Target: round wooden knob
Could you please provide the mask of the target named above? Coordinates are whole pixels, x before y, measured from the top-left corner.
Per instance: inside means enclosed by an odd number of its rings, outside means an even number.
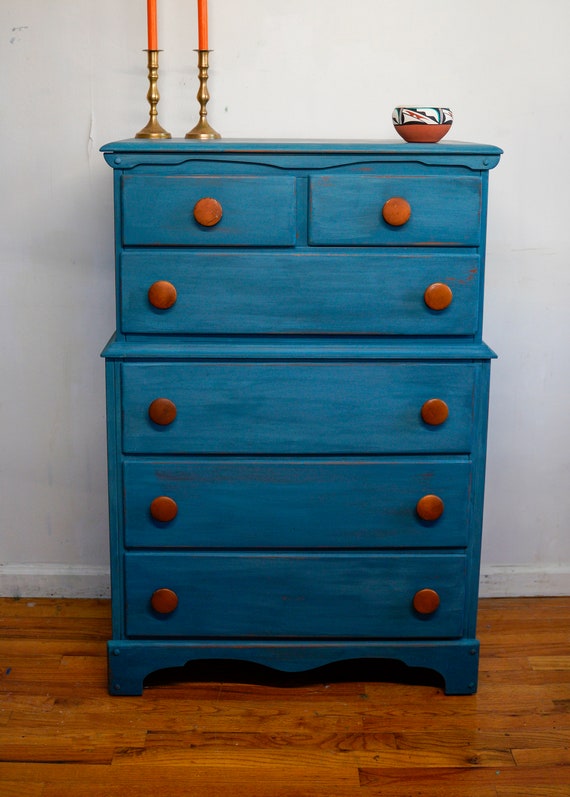
[[[195,204],[193,212],[197,222],[203,226],[209,227],[214,226],[222,219],[222,205],[216,200],[210,197],[206,197],[201,199]]]
[[[155,423],[161,425],[168,425],[172,423],[176,417],[177,412],[176,405],[171,400],[164,398],[157,398],[149,405],[148,413],[151,420]]]
[[[421,416],[424,422],[430,425],[439,425],[444,423],[448,417],[449,411],[447,404],[441,399],[434,398],[428,400],[422,405],[421,412]]]
[[[426,305],[432,310],[439,311],[446,309],[451,304],[453,297],[452,291],[449,286],[443,283],[433,283],[424,291],[424,300]]]
[[[173,612],[178,606],[178,596],[173,590],[166,588],[161,588],[154,591],[151,598],[151,604],[153,609],[157,612],[163,614],[168,614]]]
[[[401,226],[407,223],[411,215],[411,206],[406,200],[400,197],[392,197],[385,202],[382,211],[382,215],[385,221],[392,226]]]
[[[428,615],[434,613],[438,608],[440,604],[440,598],[437,592],[432,589],[427,588],[418,591],[415,595],[413,601],[414,610],[423,615]]]
[[[154,520],[165,523],[172,521],[177,516],[178,508],[175,500],[167,496],[158,496],[150,503],[150,514]]]
[[[421,519],[427,521],[434,521],[440,518],[444,510],[444,503],[438,495],[428,494],[418,500],[416,507],[416,512]]]
[[[153,283],[148,291],[148,298],[151,305],[158,309],[168,309],[174,305],[177,299],[177,292],[175,286],[170,282],[161,280]]]

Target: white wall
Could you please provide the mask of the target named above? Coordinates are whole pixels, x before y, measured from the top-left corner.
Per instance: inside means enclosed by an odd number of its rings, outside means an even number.
[[[456,112],[451,138],[497,144],[506,150],[500,166],[491,173],[485,337],[501,356],[493,367],[482,594],[570,593],[570,434],[566,408],[570,385],[568,346],[570,291],[570,162],[564,142],[570,128],[569,49],[570,5],[566,0],[407,0],[401,3],[373,0],[210,0],[211,96],[209,120],[226,137],[392,138],[391,107],[406,102],[447,104]],[[98,355],[114,327],[111,172],[97,150],[107,141],[130,137],[147,121],[145,0],[5,0],[0,3],[0,62],[2,78],[1,147],[2,210],[0,233],[0,365],[0,594],[98,595],[108,592],[107,526],[103,364]],[[161,122],[176,136],[183,136],[197,119],[195,0],[159,0]]]

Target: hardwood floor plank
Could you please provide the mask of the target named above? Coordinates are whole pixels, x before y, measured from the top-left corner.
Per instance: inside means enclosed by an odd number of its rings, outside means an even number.
[[[71,762],[109,764],[112,762],[115,749],[113,745],[108,747],[91,741],[85,741],[72,737],[60,737],[56,740],[50,740],[49,744],[36,743],[28,736],[16,738],[13,742],[3,742],[0,754],[0,761],[39,763],[67,763]]]
[[[43,622],[35,624],[22,624],[21,619],[16,617],[3,622],[0,626],[0,635],[5,639],[27,639],[31,638],[53,640],[65,640],[69,639],[82,640],[98,640],[104,643],[110,636],[110,625],[104,620],[88,618],[75,618],[71,617],[57,618],[49,622]]]
[[[108,622],[110,617],[108,600],[102,599],[27,598],[11,598],[5,597],[0,599],[0,618],[12,618],[16,617],[31,623],[36,618],[55,618],[64,617],[84,619],[89,618],[100,618]]]
[[[548,743],[545,739],[545,743],[539,747],[527,748],[516,748],[512,750],[513,755],[516,765],[520,767],[546,766],[550,767],[563,765],[570,766],[570,750],[568,745],[564,746],[548,747]]]
[[[535,797],[543,792],[546,797],[568,797],[570,782],[570,771],[565,767],[561,767],[555,772],[548,768],[515,768],[511,769],[477,768],[466,770],[449,768],[437,770],[375,769],[362,769],[360,775],[363,797],[370,791],[383,797],[437,797],[444,795],[459,797]]]
[[[250,751],[259,749],[280,750],[324,750],[341,752],[358,751],[374,751],[398,748],[394,734],[354,734],[332,733],[325,731],[318,736],[304,730],[297,733],[277,733],[263,734],[254,732],[206,733],[197,731],[183,733],[158,731],[148,731],[145,744],[145,749],[160,748],[170,749],[177,747],[194,750],[217,749],[225,747],[243,750],[245,756]]]
[[[44,797],[45,793],[45,784],[28,781],[24,783],[20,782],[6,781],[0,780],[0,794],[4,797]]]
[[[497,793],[498,797],[566,797],[570,792],[567,781],[564,785],[547,785],[543,784],[536,786],[525,784],[527,785],[502,786]]]
[[[257,781],[253,779],[250,783],[237,782],[227,778],[224,774],[208,772],[204,777],[201,773],[193,773],[190,779],[187,772],[185,777],[172,782],[169,773],[152,779],[150,787],[155,790],[150,793],[164,797],[240,797],[324,797],[353,797],[360,793],[360,787],[356,785],[346,785],[336,782],[330,783],[319,781],[307,782],[263,780]],[[119,784],[112,781],[102,787],[89,782],[74,783],[73,797],[149,797],[149,785],[135,782]],[[63,797],[61,784],[46,784],[40,797]]]
[[[565,673],[570,669],[570,655],[557,656],[543,655],[541,656],[533,656],[529,657],[529,665],[533,670],[548,671],[561,671]]]
[[[360,791],[358,770],[345,772],[309,771],[297,769],[264,770],[246,769],[233,770],[226,767],[206,767],[166,766],[142,770],[136,765],[116,767],[75,763],[59,765],[47,764],[26,764],[0,765],[0,783],[9,777],[15,782],[25,782],[32,776],[36,783],[40,777],[46,785],[41,797],[63,797],[68,794],[80,797],[146,797],[157,795],[161,797],[183,797],[188,794],[197,797],[222,797],[226,794],[236,797],[341,797],[352,797]]]
[[[344,771],[348,768],[375,767],[427,767],[513,766],[513,759],[510,751],[486,750],[475,751],[458,747],[434,747],[430,749],[402,750],[389,747],[365,750],[353,750],[348,746],[338,749],[291,747],[280,749],[230,747],[222,742],[219,746],[187,749],[178,746],[157,748],[131,749],[118,752],[112,761],[115,767],[135,759],[140,767],[151,767],[168,765],[207,766],[226,766],[234,770],[242,768],[254,770],[268,769],[277,770],[288,767],[293,774],[297,769],[306,770]]]
[[[14,638],[9,639],[0,637],[0,660],[5,660],[12,655],[27,658],[55,655],[84,656],[97,656],[106,660],[106,648],[100,639],[74,640],[76,639],[39,639]]]

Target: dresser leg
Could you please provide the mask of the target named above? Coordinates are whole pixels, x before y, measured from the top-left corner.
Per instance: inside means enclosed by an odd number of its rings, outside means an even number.
[[[122,648],[120,643],[110,640],[108,644],[108,690],[110,695],[125,696],[142,696],[144,679],[150,670],[147,662],[142,663],[129,654],[129,650]]]
[[[464,695],[473,694],[477,691],[479,654],[479,641],[470,639],[467,644],[463,644],[454,651],[446,664],[441,664],[440,671],[445,681],[445,694],[450,695]]]

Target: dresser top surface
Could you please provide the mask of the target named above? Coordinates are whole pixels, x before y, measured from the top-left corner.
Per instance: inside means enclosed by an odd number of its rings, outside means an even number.
[[[249,157],[274,155],[281,156],[311,155],[316,156],[364,156],[390,160],[416,160],[437,164],[463,165],[479,169],[490,169],[497,165],[502,149],[492,145],[453,141],[444,141],[428,144],[411,143],[395,140],[350,140],[238,139],[194,140],[182,138],[159,140],[149,140],[132,138],[106,144],[101,149],[110,165],[127,169],[135,158],[141,163],[151,161],[155,156],[163,159],[191,157],[198,155],[219,156],[238,155]],[[126,155],[126,160],[117,161],[116,156]]]

